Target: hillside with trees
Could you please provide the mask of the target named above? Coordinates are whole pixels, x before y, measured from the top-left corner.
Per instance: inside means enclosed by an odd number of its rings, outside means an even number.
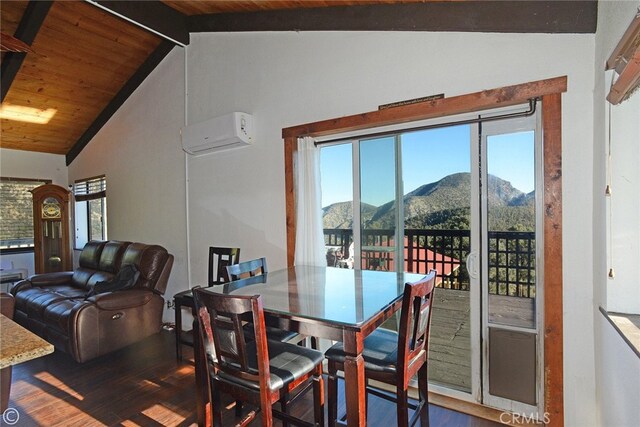
[[[421,186],[403,196],[405,227],[417,229],[470,229],[470,173],[457,173],[445,177],[438,181]],[[496,231],[533,231],[535,226],[535,192],[525,193],[513,187],[511,183],[495,176],[490,175],[488,181],[488,199],[491,208],[489,212],[489,229]],[[362,214],[362,220],[367,229],[393,229],[395,210],[395,200],[378,207],[365,204]],[[342,202],[333,204],[323,209],[324,228],[351,228],[353,219],[352,202]]]

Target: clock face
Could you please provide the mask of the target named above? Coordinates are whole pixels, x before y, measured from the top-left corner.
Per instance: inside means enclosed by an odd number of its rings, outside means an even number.
[[[59,203],[55,202],[51,202],[45,201],[42,206],[42,217],[47,219],[52,218],[61,218],[61,209]]]

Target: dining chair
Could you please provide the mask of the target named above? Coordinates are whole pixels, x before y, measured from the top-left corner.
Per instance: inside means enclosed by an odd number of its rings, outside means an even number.
[[[434,289],[435,285],[436,271],[432,270],[419,281],[405,284],[401,310],[399,332],[382,329],[377,329],[365,339],[363,355],[367,382],[367,392],[382,398],[395,401],[397,406],[397,423],[399,427],[411,426],[420,418],[422,426],[429,426],[427,370],[428,341]],[[337,371],[344,371],[344,362],[346,357],[343,344],[339,342],[327,350],[324,355],[328,360],[328,408],[329,426],[335,426],[337,421]],[[417,372],[419,397],[417,404],[409,404],[408,389],[410,381]],[[369,379],[396,386],[396,395],[368,386]],[[409,408],[416,410],[409,423]]]
[[[229,278],[226,266],[239,263],[240,248],[218,247],[209,247],[208,260],[208,286],[212,286],[222,284],[228,282]],[[176,353],[177,360],[182,360],[182,345],[192,345],[193,343],[189,338],[189,334],[182,331],[182,307],[190,308],[193,314],[194,310],[194,303],[191,289],[174,294],[175,325]]]
[[[267,273],[266,257],[256,259],[243,262],[233,265],[229,265],[226,267],[227,273],[231,281],[239,280],[239,279],[258,276]],[[299,336],[299,334],[295,332],[285,330],[270,326],[266,326],[268,339],[284,342],[288,342]],[[249,321],[244,327],[248,334],[251,335],[251,324]]]
[[[240,264],[227,266],[227,271],[230,278],[233,281],[249,277],[254,277],[263,274],[267,274],[266,257],[256,259],[239,263]],[[294,332],[267,325],[267,335],[269,339],[285,342],[295,342],[305,346],[307,337]],[[318,349],[318,340],[314,337],[310,337],[310,344],[313,349]],[[251,324],[247,324],[244,328],[250,328]]]
[[[322,367],[324,355],[319,351],[296,345],[267,339],[262,296],[239,296],[216,293],[204,288],[194,288],[194,292],[199,334],[202,345],[198,347],[204,352],[202,360],[206,360],[207,382],[210,401],[213,407],[213,425],[222,426],[221,392],[227,393],[238,401],[247,402],[257,406],[262,414],[262,426],[272,426],[274,416],[288,423],[303,426],[324,426],[324,405]],[[293,417],[287,413],[287,404],[311,387],[313,391],[314,422],[310,423]],[[258,411],[253,409],[237,425],[245,426],[255,419]],[[254,326],[252,339],[247,339],[243,325],[250,321]],[[282,406],[282,412],[272,406],[279,402]]]
[[[267,272],[266,258],[265,257],[233,264],[226,267],[227,273],[231,281],[239,280],[240,279],[250,277],[254,277],[257,275],[266,274]]]
[[[208,285],[209,287],[229,282],[230,278],[227,271],[227,267],[230,265],[238,264],[240,257],[240,248],[233,248],[211,247],[209,248],[208,277]]]

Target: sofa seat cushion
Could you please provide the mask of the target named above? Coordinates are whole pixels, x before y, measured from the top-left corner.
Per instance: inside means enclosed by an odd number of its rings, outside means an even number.
[[[25,289],[20,292],[16,295],[16,309],[22,312],[32,319],[42,319],[44,311],[49,305],[58,301],[73,298],[77,298],[86,294],[85,290],[62,285],[57,285],[44,288],[36,287]]]
[[[65,334],[69,334],[70,324],[71,312],[83,304],[89,304],[82,298],[75,298],[73,299],[65,299],[56,301],[50,304],[44,309],[43,316],[44,322],[51,328],[57,329]]]

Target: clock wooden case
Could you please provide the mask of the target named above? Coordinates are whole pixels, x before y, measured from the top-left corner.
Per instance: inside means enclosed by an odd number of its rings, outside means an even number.
[[[53,184],[46,184],[31,190],[33,197],[34,234],[35,258],[35,273],[46,273],[72,270],[72,248],[70,230],[70,221],[72,210],[71,206],[72,196],[71,192],[64,188]]]

